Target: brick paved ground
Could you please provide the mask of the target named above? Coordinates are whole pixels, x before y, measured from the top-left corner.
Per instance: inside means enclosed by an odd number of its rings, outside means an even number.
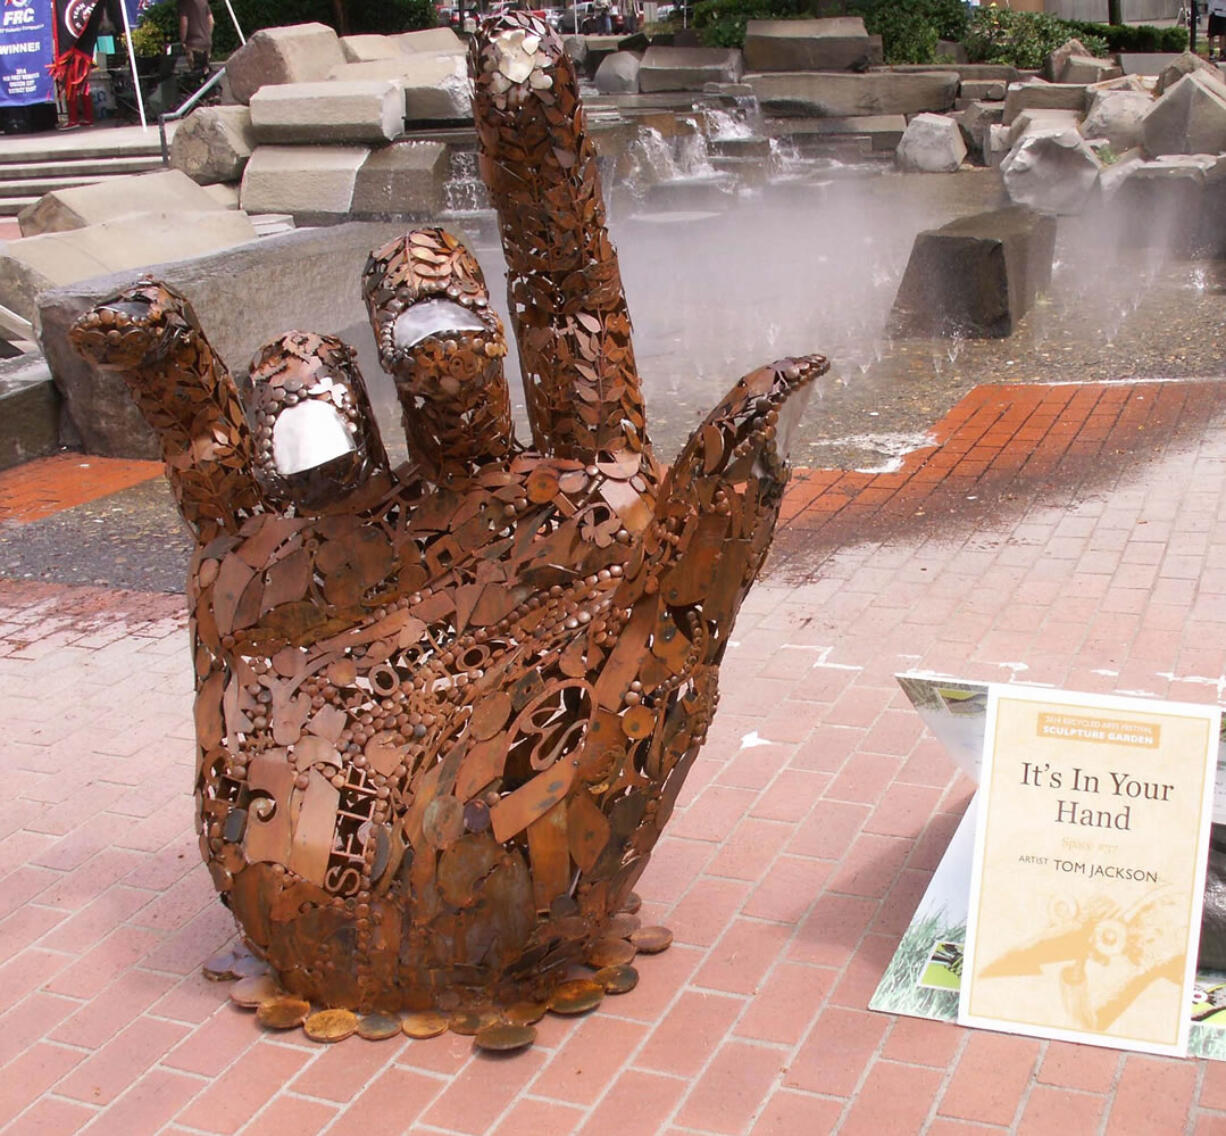
[[[641,886],[647,916],[676,930],[676,946],[641,963],[642,984],[583,1020],[546,1019],[536,1049],[504,1061],[474,1056],[467,1038],[315,1046],[298,1036],[265,1035],[197,972],[200,962],[230,939],[233,929],[198,861],[192,828],[190,683],[180,598],[29,584],[0,584],[0,786],[0,1125],[8,1132],[398,1133],[710,1133],[733,1134],[1226,1133],[1226,1063],[1167,1060],[972,1031],[868,1012],[864,1007],[971,793],[894,685],[894,672],[923,667],[979,680],[1018,679],[1209,701],[1226,689],[1226,392],[1217,383],[980,388],[893,474],[808,473],[790,491],[776,565],[747,601],[725,669],[718,722]]]

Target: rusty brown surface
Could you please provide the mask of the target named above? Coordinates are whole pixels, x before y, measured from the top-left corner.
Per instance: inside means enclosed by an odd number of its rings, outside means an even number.
[[[421,229],[373,253],[363,280],[382,363],[397,381],[413,461],[390,470],[350,348],[305,331],[280,336],[256,356],[249,430],[234,386],[183,300],[151,281],[99,307],[73,330],[79,351],[126,376],[142,409],[163,439],[168,475],[184,515],[200,537],[188,584],[196,676],[197,788],[202,856],[256,959],[221,960],[212,976],[244,975],[320,1007],[373,1012],[437,1012],[466,1033],[528,1023],[524,1004],[571,1012],[597,1004],[606,985],[573,977],[576,964],[610,975],[609,991],[631,988],[633,954],[667,946],[667,931],[638,928],[634,888],[716,710],[718,666],[740,604],[764,560],[788,471],[775,437],[784,401],[826,369],[820,356],[771,363],[738,381],[665,473],[650,453],[618,267],[605,229],[601,191],[570,62],[544,22],[515,13],[486,25],[471,48],[483,169],[498,208],[510,272],[511,309],[529,393],[535,449],[514,442],[502,365],[506,344],[474,259],[448,233]],[[296,447],[304,422],[332,439],[327,461],[304,465]],[[407,329],[428,303],[456,323],[415,340]],[[329,1020],[328,1033],[386,1034],[384,1021]],[[525,1034],[497,1029],[483,1035],[491,1047],[518,1045]]]

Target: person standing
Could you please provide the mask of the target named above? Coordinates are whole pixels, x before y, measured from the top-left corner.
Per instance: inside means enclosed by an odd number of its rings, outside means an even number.
[[[177,0],[179,23],[179,39],[186,53],[190,70],[194,72],[205,72],[208,68],[214,25],[214,19],[207,0]]]
[[[1226,0],[1209,0],[1207,34],[1210,52],[1209,58],[1221,60],[1226,49]]]

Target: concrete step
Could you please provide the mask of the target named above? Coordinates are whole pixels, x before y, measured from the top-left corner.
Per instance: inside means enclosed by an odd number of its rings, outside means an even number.
[[[15,197],[0,198],[0,216],[16,216],[27,206],[40,200],[40,196],[19,196]]]
[[[162,168],[160,155],[91,159],[58,160],[47,162],[36,161],[32,162],[8,160],[0,154],[0,179],[7,181],[58,178],[86,178],[97,180],[102,177],[134,174]]]
[[[0,166],[0,199],[19,197],[38,197],[49,192],[97,183],[106,180],[105,175],[74,177],[52,177],[39,180],[35,179],[10,181],[4,177],[4,170]]]

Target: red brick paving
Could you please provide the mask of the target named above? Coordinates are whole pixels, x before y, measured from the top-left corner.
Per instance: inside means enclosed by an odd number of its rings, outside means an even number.
[[[474,1056],[467,1038],[313,1046],[300,1037],[264,1036],[195,967],[233,934],[226,912],[213,902],[192,832],[190,675],[181,598],[0,581],[0,787],[0,1124],[6,1132],[477,1133],[759,1134],[1226,1133],[1226,1064],[1170,1060],[981,1032],[873,1013],[864,1006],[971,793],[894,685],[893,672],[923,667],[981,680],[1036,679],[1082,689],[1138,690],[1209,702],[1226,684],[1226,441],[1219,439],[1226,383],[979,388],[934,429],[934,443],[888,475],[810,470],[788,492],[776,566],[749,597],[727,656],[721,712],[641,888],[649,918],[671,923],[678,937],[670,952],[642,961],[640,986],[582,1021],[546,1019],[533,1052],[504,1062]],[[62,457],[0,477],[0,500],[11,515],[70,506],[103,482],[78,490],[80,458]]]
[[[0,521],[30,522],[71,507],[89,502],[161,476],[163,468],[161,462],[139,461],[65,453],[41,459],[0,472]]]

